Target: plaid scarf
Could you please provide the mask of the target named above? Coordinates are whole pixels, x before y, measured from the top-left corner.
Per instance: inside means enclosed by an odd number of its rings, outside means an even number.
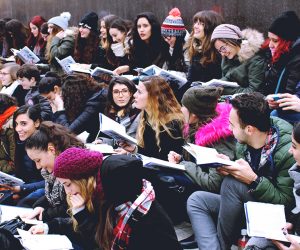
[[[150,182],[144,179],[143,180],[143,184],[142,193],[138,197],[133,203],[129,201],[129,202],[124,203],[115,208],[116,212],[118,212],[119,218],[118,222],[116,226],[113,231],[115,237],[112,244],[111,250],[122,250],[126,249],[129,243],[130,235],[132,230],[128,222],[136,222],[142,217],[147,214],[150,209],[152,202],[155,198],[155,193],[153,188]]]
[[[268,133],[266,140],[266,142],[262,149],[261,154],[260,162],[258,168],[259,169],[265,165],[270,155],[271,155],[275,148],[277,144],[278,140],[278,134],[277,130],[273,127],[271,127]],[[245,155],[245,159],[250,165],[251,161],[251,158],[249,150],[246,150]]]

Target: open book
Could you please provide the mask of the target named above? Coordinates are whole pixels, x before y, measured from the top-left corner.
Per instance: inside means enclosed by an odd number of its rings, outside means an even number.
[[[71,68],[70,70],[70,65],[76,63],[72,56],[69,56],[61,60],[59,58],[55,57],[56,60],[62,68],[65,73],[67,74],[71,74],[72,72]]]
[[[27,249],[34,250],[48,250],[69,249],[73,249],[73,247],[71,242],[68,238],[68,237],[64,235],[52,234],[45,235],[41,234],[38,234],[34,235],[27,231],[21,229],[17,229],[18,232],[21,238],[21,242],[23,246]]]
[[[244,207],[246,219],[247,227],[247,233],[249,236],[264,237],[269,239],[273,239],[283,241],[287,241],[282,232],[282,228],[286,225],[286,221],[284,209],[284,205],[274,204],[255,202],[248,202],[244,203]],[[296,236],[292,236],[294,237],[300,242],[300,237]]]
[[[40,61],[40,60],[26,45],[25,47],[19,50],[15,49],[12,48],[11,50],[15,56],[19,57],[24,63],[30,64],[34,64]]]
[[[187,79],[174,71],[169,71],[162,69],[155,65],[152,65],[147,67],[142,70],[137,69],[140,73],[140,75],[148,76],[152,76],[154,75],[163,77],[169,84],[172,89],[180,89],[187,81]]]
[[[103,154],[114,154],[116,153],[111,145],[105,144],[98,144],[90,143],[86,143],[85,145],[87,149],[89,149],[95,151],[101,152]]]
[[[218,167],[226,165],[228,166],[237,164],[235,162],[228,160],[222,159],[218,157],[217,156],[218,152],[213,148],[211,148],[200,146],[191,143],[187,143],[189,144],[183,146],[184,149],[193,156],[196,160],[196,164],[202,167]]]
[[[159,170],[160,168],[161,167],[166,168],[183,171],[186,171],[186,169],[184,165],[177,164],[168,162],[168,161],[163,160],[152,157],[148,157],[141,154],[138,154],[141,158],[143,162],[143,165],[148,168],[155,169]]]
[[[101,113],[99,115],[100,131],[107,135],[108,136],[118,141],[125,141],[130,144],[137,144],[137,140],[134,138],[126,134],[126,128],[121,124],[120,124]]]
[[[201,85],[204,86],[218,86],[220,85],[226,87],[234,87],[236,88],[241,86],[239,85],[235,82],[226,81],[217,79],[213,79],[207,82],[201,82]]]
[[[12,186],[19,186],[25,183],[24,182],[24,181],[11,175],[5,173],[1,171],[0,172],[0,185],[2,184]]]
[[[90,74],[90,72],[91,74],[90,65],[83,64],[77,63],[73,63],[75,64],[70,64],[70,67],[69,67],[72,72],[77,72],[81,73]]]

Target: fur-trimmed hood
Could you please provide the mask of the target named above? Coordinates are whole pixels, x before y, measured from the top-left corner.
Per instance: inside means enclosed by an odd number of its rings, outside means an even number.
[[[218,116],[214,118],[211,122],[203,126],[199,127],[199,128],[195,134],[195,144],[199,145],[200,146],[208,146],[221,140],[233,135],[231,130],[229,128],[229,114],[231,110],[232,106],[230,104],[224,103],[219,103],[216,108],[216,110],[218,114]]]
[[[243,38],[241,46],[241,48],[238,54],[238,58],[240,62],[243,62],[254,56],[259,50],[264,41],[264,37],[263,34],[258,31],[254,29],[249,28],[245,28],[247,29],[242,30],[242,34]]]

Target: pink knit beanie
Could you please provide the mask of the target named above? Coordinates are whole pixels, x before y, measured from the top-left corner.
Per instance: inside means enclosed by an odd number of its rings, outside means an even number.
[[[73,147],[66,150],[59,155],[55,160],[54,169],[53,173],[55,177],[70,179],[81,179],[96,175],[100,168],[102,164],[103,156],[100,152],[92,151],[85,149]]]

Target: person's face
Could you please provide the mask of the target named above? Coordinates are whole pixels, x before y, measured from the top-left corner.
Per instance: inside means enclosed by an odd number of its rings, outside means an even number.
[[[197,122],[199,120],[196,115],[195,115],[191,113],[190,112],[184,105],[183,107],[182,105],[181,110],[184,116],[184,119],[186,124],[193,124]]]
[[[291,146],[289,150],[289,154],[290,152],[293,156],[298,166],[300,166],[300,145],[294,138],[292,134],[292,142]]]
[[[268,32],[268,37],[270,41],[269,42],[269,47],[272,54],[272,56],[273,56],[279,44],[279,37],[276,35],[270,32]]]
[[[214,44],[217,51],[223,56],[227,57],[228,59],[232,59],[236,56],[239,51],[239,47],[235,46],[232,45],[228,43],[224,43],[224,42],[217,39]]]
[[[55,150],[53,145],[49,145],[47,151],[43,151],[39,149],[31,148],[33,149],[26,149],[26,151],[30,159],[34,161],[36,165],[37,169],[44,169],[51,173],[53,172],[53,169],[56,156],[55,154]]]
[[[230,112],[229,119],[229,129],[232,131],[234,136],[239,143],[243,144],[247,144],[247,135],[244,128],[241,127],[240,124],[239,118],[237,112],[233,107]]]
[[[113,87],[112,92],[113,100],[116,105],[120,107],[125,107],[128,103],[132,95],[129,90],[127,86],[124,84],[115,84]]]
[[[176,37],[174,36],[164,36],[164,40],[168,43],[171,48],[174,48],[176,40]]]
[[[121,31],[116,28],[110,28],[109,31],[109,33],[112,38],[113,42],[118,43],[122,43],[124,40],[126,35],[125,33]]]
[[[145,86],[142,82],[140,82],[137,87],[137,90],[134,95],[134,99],[135,107],[142,110],[146,109],[147,105],[148,97],[148,93]]]
[[[45,34],[41,33],[41,35],[44,41],[47,41],[48,34]]]
[[[104,21],[101,21],[100,26],[100,33],[102,38],[106,39],[107,37],[107,32],[106,28],[105,23]]]
[[[62,184],[63,184],[66,194],[71,195],[81,194],[81,191],[79,185],[78,185],[74,182],[69,179],[68,179],[57,177],[58,181]]]
[[[38,121],[34,122],[33,120],[29,118],[27,114],[21,114],[17,116],[15,120],[16,125],[15,130],[18,134],[19,138],[21,141],[25,141],[28,138],[36,131],[40,124],[40,122]]]
[[[35,86],[35,82],[36,83],[34,78],[33,77],[29,80],[28,78],[24,77],[20,78],[19,79],[19,80],[24,90],[28,90],[32,87]]]
[[[47,99],[51,102],[55,99],[55,92],[53,91],[48,92],[50,93],[45,93],[41,94],[43,97]]]
[[[138,19],[137,24],[137,30],[139,35],[141,39],[142,40],[146,42],[150,40],[151,34],[151,26],[147,19],[144,17],[142,17]]]
[[[89,31],[91,30],[83,26],[80,26],[79,29],[80,34],[81,38],[87,38],[89,35],[91,31]]]
[[[39,30],[37,26],[31,23],[28,25],[30,26],[30,30],[34,37],[37,37],[39,33]]]
[[[13,80],[12,79],[11,74],[10,74],[8,69],[7,68],[3,68],[0,72],[0,79],[3,86],[7,86],[12,83]]]
[[[200,40],[202,40],[205,36],[205,34],[204,29],[205,25],[204,23],[199,21],[198,19],[193,25],[194,35],[194,37]]]
[[[48,32],[51,36],[54,26],[54,25],[50,23],[48,25]]]

